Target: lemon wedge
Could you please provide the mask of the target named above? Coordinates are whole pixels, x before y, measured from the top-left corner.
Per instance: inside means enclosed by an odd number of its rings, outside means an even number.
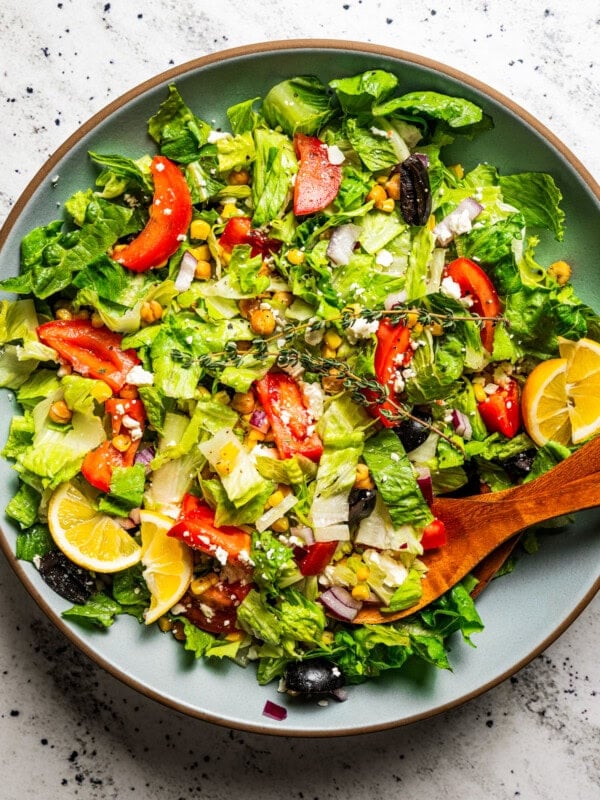
[[[131,567],[141,559],[141,547],[131,535],[112,517],[97,510],[91,493],[87,494],[70,481],[60,485],[50,498],[48,510],[48,523],[51,534],[57,546],[69,559],[82,568],[101,573],[112,573]]]
[[[140,510],[142,551],[141,560],[144,567],[143,576],[151,595],[151,603],[144,616],[146,625],[156,621],[174,606],[186,592],[193,575],[193,559],[192,552],[188,546],[179,540],[167,536],[167,532],[174,525],[174,520],[157,512],[149,510]]]

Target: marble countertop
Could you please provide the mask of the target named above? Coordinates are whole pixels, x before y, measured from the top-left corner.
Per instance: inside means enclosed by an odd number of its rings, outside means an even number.
[[[600,792],[600,674],[597,655],[600,603],[597,597],[563,635],[519,673],[477,699],[433,719],[388,732],[331,740],[287,739],[232,731],[185,717],[135,693],[95,665],[71,646],[38,609],[2,557],[0,563],[0,797],[6,800],[73,798],[212,798],[347,798],[445,795],[451,800],[472,795],[492,800],[521,797],[530,800],[590,800]],[[122,0],[82,3],[71,0],[4,0],[0,24],[0,222],[47,157],[87,118],[124,92],[157,73],[200,56],[247,43],[286,38],[327,38],[371,42],[421,54],[472,74],[525,107],[564,142],[596,178],[600,177],[600,157],[597,145],[600,99],[597,52],[600,10],[593,2],[573,8],[555,0],[503,0],[400,3],[396,0],[305,0],[301,5],[284,0],[231,0],[223,4],[193,0]]]

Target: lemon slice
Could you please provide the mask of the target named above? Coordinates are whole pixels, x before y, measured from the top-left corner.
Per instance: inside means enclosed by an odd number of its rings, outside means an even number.
[[[580,443],[600,432],[600,343],[585,338],[578,341],[560,339],[559,348],[562,357],[539,363],[529,375],[523,389],[521,400],[523,422],[528,433],[535,443],[541,446],[551,439],[567,446]]]
[[[174,524],[173,519],[151,510],[140,511],[142,551],[141,560],[144,567],[143,576],[151,595],[151,603],[144,616],[146,625],[153,623],[173,607],[185,593],[193,576],[193,556],[188,546],[179,540],[167,536],[167,532]]]
[[[85,494],[70,481],[59,486],[50,498],[48,510],[48,523],[51,534],[57,546],[68,558],[80,567],[100,573],[111,573],[125,569],[137,563],[141,556],[141,548],[132,536],[123,529],[116,519],[97,510],[91,497]]]

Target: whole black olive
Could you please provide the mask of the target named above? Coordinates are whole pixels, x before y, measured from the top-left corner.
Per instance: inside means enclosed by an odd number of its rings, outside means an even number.
[[[63,598],[76,604],[84,604],[95,591],[95,580],[88,571],[74,564],[61,551],[53,551],[40,558],[38,566],[38,571],[47,585]]]
[[[412,154],[394,169],[400,173],[400,210],[403,218],[409,225],[424,226],[430,217],[432,205],[431,190],[428,171],[422,159],[418,155]]]
[[[289,693],[301,695],[305,697],[311,697],[330,694],[342,688],[346,682],[340,669],[334,664],[322,658],[316,658],[303,661],[290,662],[286,667],[284,674],[284,680],[286,689]]]
[[[359,489],[353,488],[350,493],[349,500],[349,518],[348,520],[350,525],[357,523],[369,516],[372,512],[375,506],[376,498],[376,491],[372,489]]]
[[[535,448],[530,448],[506,459],[502,463],[502,465],[508,473],[511,478],[516,481],[523,479],[531,470],[536,454]]]
[[[411,416],[402,421],[394,430],[405,450],[409,452],[422,445],[429,436],[432,417],[430,413],[424,409],[414,408],[411,412]]]

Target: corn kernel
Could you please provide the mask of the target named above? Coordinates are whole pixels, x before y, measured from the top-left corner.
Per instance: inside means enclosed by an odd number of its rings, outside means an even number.
[[[406,326],[410,329],[414,328],[418,322],[419,318],[419,312],[412,310],[407,313],[406,318]]]
[[[219,454],[218,460],[215,462],[214,467],[218,474],[222,477],[229,475],[233,469],[239,453],[238,447],[232,442],[229,442],[224,445]]]
[[[359,463],[356,468],[356,472],[354,484],[354,488],[359,489],[374,489],[374,484],[369,469],[365,463]]]
[[[232,631],[224,636],[225,640],[230,642],[239,641],[244,638],[244,633],[241,631]]]
[[[482,384],[474,383],[473,386],[474,395],[477,402],[482,402],[487,399],[487,395]]]
[[[332,644],[334,640],[334,633],[331,631],[323,631],[321,638],[321,640],[322,644],[326,645],[328,644]]]
[[[430,329],[432,336],[439,336],[443,335],[444,331],[443,327],[439,322],[435,322],[431,324]]]
[[[337,331],[333,329],[329,329],[324,336],[324,341],[327,346],[336,351],[341,345],[343,340],[337,332]]]
[[[357,580],[360,582],[365,582],[368,578],[370,574],[370,568],[366,565],[362,565],[357,568],[356,573]]]
[[[63,307],[56,310],[55,317],[59,320],[71,320],[73,317],[72,311],[67,308]]]
[[[283,492],[278,489],[268,498],[267,503],[267,507],[274,507],[283,501],[285,496]]]
[[[210,260],[211,256],[211,252],[208,244],[203,244],[196,247],[190,248],[188,249],[194,257],[198,260]]]
[[[198,241],[206,240],[210,234],[211,230],[211,226],[204,220],[198,219],[191,222],[189,233],[191,238]]]
[[[450,171],[453,172],[456,177],[461,181],[464,176],[464,170],[463,166],[459,163],[449,166]]]
[[[196,280],[210,280],[212,273],[212,264],[207,260],[198,260],[196,264],[194,272],[194,276]]]
[[[392,213],[395,207],[395,202],[392,198],[388,198],[380,203],[375,204],[376,208],[386,213]]]
[[[321,354],[324,359],[335,359],[337,352],[337,350],[328,346],[324,344],[321,349]]]
[[[228,178],[228,185],[247,185],[250,180],[250,175],[248,171],[244,169],[236,170],[231,172]]]
[[[222,248],[220,248],[220,259],[223,264],[227,266],[230,263],[232,254],[228,251]]]
[[[202,386],[198,386],[196,390],[196,394],[198,398],[205,399],[212,397],[211,393],[206,387]]]
[[[435,216],[434,214],[431,214],[428,219],[427,222],[426,227],[429,231],[433,231],[436,225],[436,221]]]
[[[200,596],[206,592],[210,588],[219,582],[219,577],[214,573],[210,573],[210,574],[199,577],[190,582],[190,592],[196,596]]]
[[[284,533],[288,531],[290,526],[289,521],[286,517],[282,517],[271,524],[271,530],[277,533]]]
[[[104,323],[101,316],[97,312],[93,312],[90,320],[93,327],[97,329],[100,328],[104,326]]]
[[[287,259],[291,264],[295,265],[299,265],[303,263],[305,259],[305,255],[303,251],[297,248],[293,248],[288,251],[286,255]]]
[[[159,629],[163,632],[167,632],[173,629],[173,623],[168,617],[164,616],[159,618],[158,623]]]
[[[132,444],[131,439],[128,435],[120,434],[112,438],[111,442],[113,446],[120,452],[126,452]]]
[[[221,211],[221,218],[226,219],[236,216],[238,216],[239,212],[237,206],[232,203],[225,203]]]
[[[390,178],[386,180],[384,187],[386,191],[388,197],[394,200],[399,200],[401,191],[400,188],[400,173],[396,172]]]
[[[61,399],[53,403],[50,407],[48,413],[49,418],[54,422],[58,424],[67,424],[71,419],[72,413],[65,401]]]
[[[248,432],[245,438],[244,443],[248,449],[252,449],[257,443],[265,440],[266,434],[252,427]]]
[[[364,601],[368,600],[370,596],[370,590],[367,584],[363,583],[357,585],[352,588],[351,593],[352,597],[357,600]]]
[[[548,269],[549,273],[555,277],[559,285],[565,285],[569,280],[571,276],[572,270],[569,264],[565,261],[559,260],[550,265]]]
[[[371,189],[367,195],[366,198],[367,201],[372,201],[376,206],[378,202],[379,203],[383,203],[387,198],[387,194],[383,186],[376,184]]]

